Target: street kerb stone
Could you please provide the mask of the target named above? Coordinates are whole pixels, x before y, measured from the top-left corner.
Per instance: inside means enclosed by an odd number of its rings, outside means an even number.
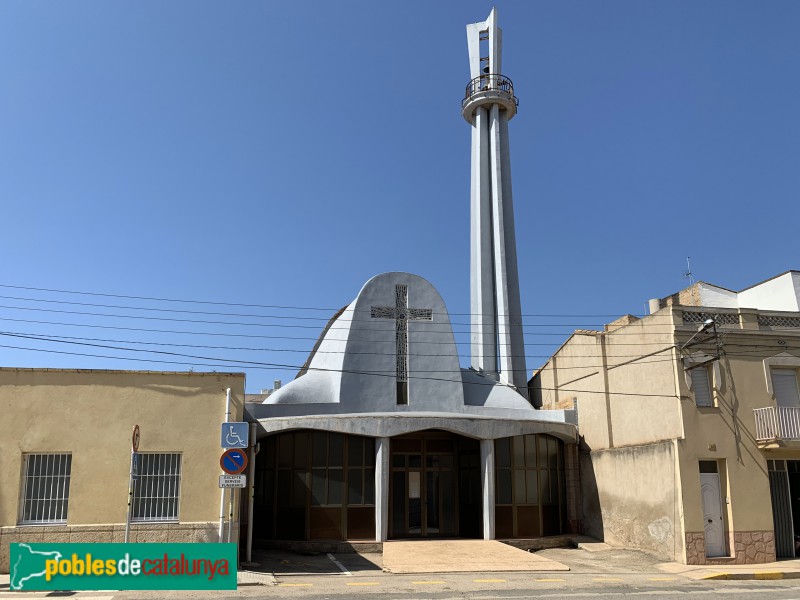
[[[499,572],[520,571],[569,571],[569,566],[499,542],[486,540],[431,540],[429,541],[397,541],[385,542],[383,546],[383,570],[390,573]]]
[[[237,586],[251,586],[255,585],[272,586],[277,584],[275,577],[271,573],[243,570],[237,572]]]

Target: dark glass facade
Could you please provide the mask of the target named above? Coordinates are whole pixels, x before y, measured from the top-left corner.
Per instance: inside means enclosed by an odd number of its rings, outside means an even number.
[[[543,434],[531,434],[520,436],[508,437],[495,440],[495,521],[497,538],[528,538],[562,534],[565,530],[565,506],[563,442],[554,437]]]

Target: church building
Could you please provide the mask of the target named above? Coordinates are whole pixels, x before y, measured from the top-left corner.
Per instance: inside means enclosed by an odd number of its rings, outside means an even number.
[[[573,410],[536,410],[528,398],[511,184],[508,126],[518,107],[511,80],[501,73],[501,32],[494,9],[485,22],[467,25],[470,77],[461,111],[472,130],[471,200],[471,367],[462,369],[446,305],[434,286],[418,275],[396,272],[380,274],[367,281],[353,300],[330,319],[297,377],[259,404],[246,404],[246,413],[258,423],[259,452],[256,463],[253,524],[256,540],[384,540],[414,537],[530,538],[576,531],[580,517],[576,498],[566,495],[577,483],[577,429]]]

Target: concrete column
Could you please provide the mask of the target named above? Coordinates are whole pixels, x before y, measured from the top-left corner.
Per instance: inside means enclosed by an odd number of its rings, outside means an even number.
[[[758,311],[755,309],[739,308],[740,324],[740,329],[749,329],[756,330],[760,329],[758,322]]]
[[[481,471],[482,495],[483,533],[484,539],[489,540],[495,539],[495,478],[494,455],[494,440],[480,440]]]
[[[507,111],[498,111],[500,134],[501,171],[503,194],[503,238],[507,284],[507,297],[510,351],[511,357],[511,377],[518,390],[523,396],[528,397],[528,375],[525,353],[523,326],[515,232],[514,207],[512,193],[511,168]]]
[[[376,438],[375,483],[375,529],[377,542],[383,542],[387,540],[388,536],[388,521],[389,517],[388,513],[389,503],[389,481],[390,471],[389,464],[390,438],[386,437]]]
[[[497,363],[494,280],[493,275],[491,181],[489,167],[489,120],[487,108],[479,106],[474,112],[472,132],[471,203],[471,267],[470,271],[471,285],[471,332],[472,368],[496,377]]]
[[[500,110],[499,104],[493,104],[489,110],[489,139],[494,269],[497,318],[499,370],[501,382],[515,386],[527,399],[527,372],[525,361],[515,237],[508,139],[508,119],[506,110]]]

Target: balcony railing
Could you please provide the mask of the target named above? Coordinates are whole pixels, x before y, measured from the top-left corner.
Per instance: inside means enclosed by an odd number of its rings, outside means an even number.
[[[770,441],[775,440],[800,441],[800,408],[794,407],[767,407],[765,408],[754,409],[756,436],[757,441]]]
[[[472,79],[466,87],[465,99],[462,102],[462,108],[474,96],[482,92],[488,92],[492,91],[500,93],[513,101],[515,105],[519,104],[518,100],[514,95],[513,82],[507,77],[500,74],[485,74]]]

